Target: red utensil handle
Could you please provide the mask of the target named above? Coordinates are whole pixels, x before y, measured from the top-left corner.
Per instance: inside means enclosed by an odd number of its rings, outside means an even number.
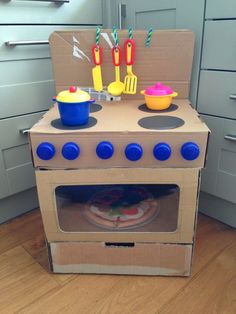
[[[122,54],[121,48],[118,46],[116,46],[112,48],[112,56],[113,64],[116,66],[120,66],[121,62],[121,58]]]
[[[95,65],[101,65],[102,61],[102,50],[100,46],[94,45],[92,47],[92,53],[93,61]]]
[[[135,45],[135,44],[134,40],[130,39],[127,39],[124,44],[124,48],[125,60],[126,65],[133,65],[134,61]]]

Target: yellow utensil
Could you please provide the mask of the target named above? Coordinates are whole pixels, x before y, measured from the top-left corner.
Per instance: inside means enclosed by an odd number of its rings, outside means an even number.
[[[124,83],[120,81],[120,73],[121,55],[121,48],[118,46],[116,46],[112,48],[112,57],[113,63],[115,67],[115,81],[109,84],[108,87],[108,93],[114,96],[120,96],[122,93],[124,89]]]
[[[93,59],[95,66],[92,70],[93,83],[95,92],[96,91],[102,91],[103,89],[102,76],[101,69],[102,55],[102,51],[100,46],[94,45],[92,48],[92,53]]]
[[[135,43],[134,40],[130,39],[129,39],[125,41],[124,48],[125,58],[125,62],[127,66],[127,75],[125,76],[124,85],[124,93],[127,94],[136,94],[137,88],[137,77],[132,71],[132,66],[134,62]]]

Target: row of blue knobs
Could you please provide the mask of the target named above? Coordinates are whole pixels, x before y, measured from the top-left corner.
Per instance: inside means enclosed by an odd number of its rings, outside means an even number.
[[[181,146],[181,154],[184,159],[189,160],[193,160],[197,159],[200,153],[199,146],[195,143],[191,142],[187,142]],[[80,152],[80,148],[76,143],[72,142],[67,142],[62,148],[61,152],[64,158],[68,160],[73,160],[79,157]],[[37,154],[40,159],[44,160],[48,160],[52,159],[56,152],[54,147],[51,143],[47,142],[42,142],[37,148]],[[108,159],[112,157],[114,153],[114,148],[111,142],[106,141],[102,141],[97,145],[96,152],[97,156],[102,159]],[[142,157],[143,153],[143,149],[139,144],[135,143],[131,143],[126,146],[125,151],[125,155],[128,160],[133,161],[137,161]],[[158,160],[163,161],[167,160],[171,155],[171,148],[168,144],[163,142],[164,143],[159,143],[154,147],[153,152],[154,157]]]

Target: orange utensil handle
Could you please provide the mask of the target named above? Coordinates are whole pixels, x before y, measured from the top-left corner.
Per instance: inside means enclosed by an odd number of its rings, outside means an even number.
[[[92,53],[93,61],[95,65],[101,65],[102,61],[102,50],[100,46],[94,45],[92,47]]]
[[[134,40],[130,39],[127,39],[124,44],[124,48],[125,60],[126,65],[133,65],[134,61],[135,45],[135,44]]]
[[[118,46],[116,46],[112,48],[112,56],[113,64],[116,66],[120,66],[121,62],[121,58],[122,54],[121,48]]]

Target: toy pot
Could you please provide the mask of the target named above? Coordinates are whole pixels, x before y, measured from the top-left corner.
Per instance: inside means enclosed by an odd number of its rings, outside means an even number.
[[[172,100],[172,98],[176,97],[178,94],[172,90],[169,86],[164,86],[159,82],[154,86],[149,87],[145,90],[142,90],[140,93],[144,95],[145,99],[146,106],[150,109],[153,110],[161,110],[168,109],[171,104]]]
[[[78,91],[76,87],[72,86],[69,90],[60,92],[53,100],[56,100],[58,104],[58,107],[62,124],[69,126],[78,126],[83,125],[88,123],[90,108],[91,103],[95,102],[95,100],[90,98],[90,96],[88,93],[78,89]]]

